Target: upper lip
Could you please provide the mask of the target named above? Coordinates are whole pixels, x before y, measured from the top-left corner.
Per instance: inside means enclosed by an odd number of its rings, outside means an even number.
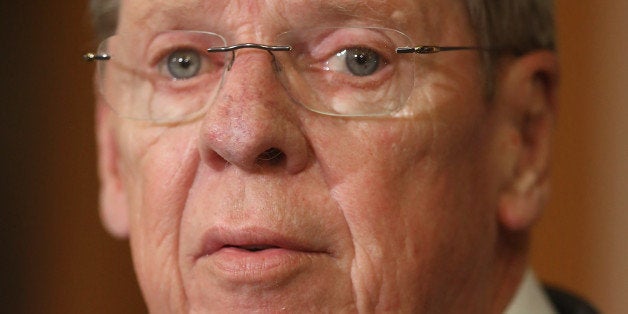
[[[290,236],[284,233],[265,228],[257,227],[229,228],[221,227],[213,227],[208,230],[203,238],[203,243],[199,257],[208,256],[224,248],[231,247],[237,247],[252,251],[273,248],[277,248],[308,253],[329,253],[324,246],[313,242],[308,238],[303,238],[303,235]]]

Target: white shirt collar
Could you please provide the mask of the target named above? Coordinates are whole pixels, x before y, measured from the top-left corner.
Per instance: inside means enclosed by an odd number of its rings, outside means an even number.
[[[515,295],[511,302],[504,312],[506,314],[527,314],[531,313],[542,314],[553,314],[557,313],[553,307],[551,302],[543,291],[543,288],[536,278],[532,270],[528,269],[524,275],[522,282],[521,282]]]

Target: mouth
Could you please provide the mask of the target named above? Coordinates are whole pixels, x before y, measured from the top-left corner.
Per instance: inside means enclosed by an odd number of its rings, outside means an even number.
[[[323,245],[317,243],[310,238],[297,233],[289,234],[283,233],[264,228],[253,227],[239,229],[213,228],[208,231],[203,239],[202,251],[199,257],[210,256],[219,253],[224,250],[234,250],[251,253],[255,253],[270,250],[282,250],[307,253],[328,253]]]
[[[227,245],[223,246],[224,249],[228,249],[231,248],[239,250],[247,251],[253,253],[271,249],[276,249],[280,248],[280,247],[273,245],[257,245],[253,244],[255,245],[245,245],[241,246],[231,245]]]
[[[205,237],[203,249],[197,260],[203,268],[208,267],[214,275],[233,283],[244,283],[277,282],[290,277],[314,265],[317,260],[332,257],[328,250],[323,246],[301,236],[290,236],[265,229],[255,228],[237,230],[215,229],[209,231]]]

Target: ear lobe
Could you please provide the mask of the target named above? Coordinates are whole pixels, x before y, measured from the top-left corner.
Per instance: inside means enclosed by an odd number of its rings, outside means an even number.
[[[555,54],[549,51],[541,51],[531,53],[505,64],[501,70],[496,100],[503,107],[509,127],[515,130],[518,139],[509,150],[515,154],[500,196],[498,211],[499,222],[508,230],[515,231],[523,231],[529,229],[537,219],[541,212],[549,192],[549,168],[551,148],[551,137],[556,117],[556,96],[558,81],[558,63]]]
[[[111,120],[111,110],[99,100],[96,109],[96,125],[98,156],[98,169],[100,181],[100,191],[99,196],[101,220],[106,230],[113,236],[117,238],[124,238],[128,237],[129,228],[128,209],[126,194],[119,172],[119,162],[118,147],[116,142]]]

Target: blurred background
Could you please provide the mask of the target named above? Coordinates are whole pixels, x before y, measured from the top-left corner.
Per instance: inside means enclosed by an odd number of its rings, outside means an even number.
[[[85,0],[54,1],[33,0],[20,2],[2,1],[1,7],[0,98],[5,110],[0,110],[0,131],[3,149],[0,155],[2,203],[0,220],[1,257],[0,312],[11,313],[141,313],[146,312],[134,278],[127,242],[111,239],[101,228],[97,211],[97,183],[93,126],[92,65],[83,63],[80,57],[82,53],[93,48]],[[553,161],[553,194],[546,212],[534,234],[532,263],[543,280],[566,288],[586,297],[606,313],[625,313],[628,305],[628,117],[628,1],[606,0],[558,0],[557,18],[563,77],[560,95],[560,115]]]

